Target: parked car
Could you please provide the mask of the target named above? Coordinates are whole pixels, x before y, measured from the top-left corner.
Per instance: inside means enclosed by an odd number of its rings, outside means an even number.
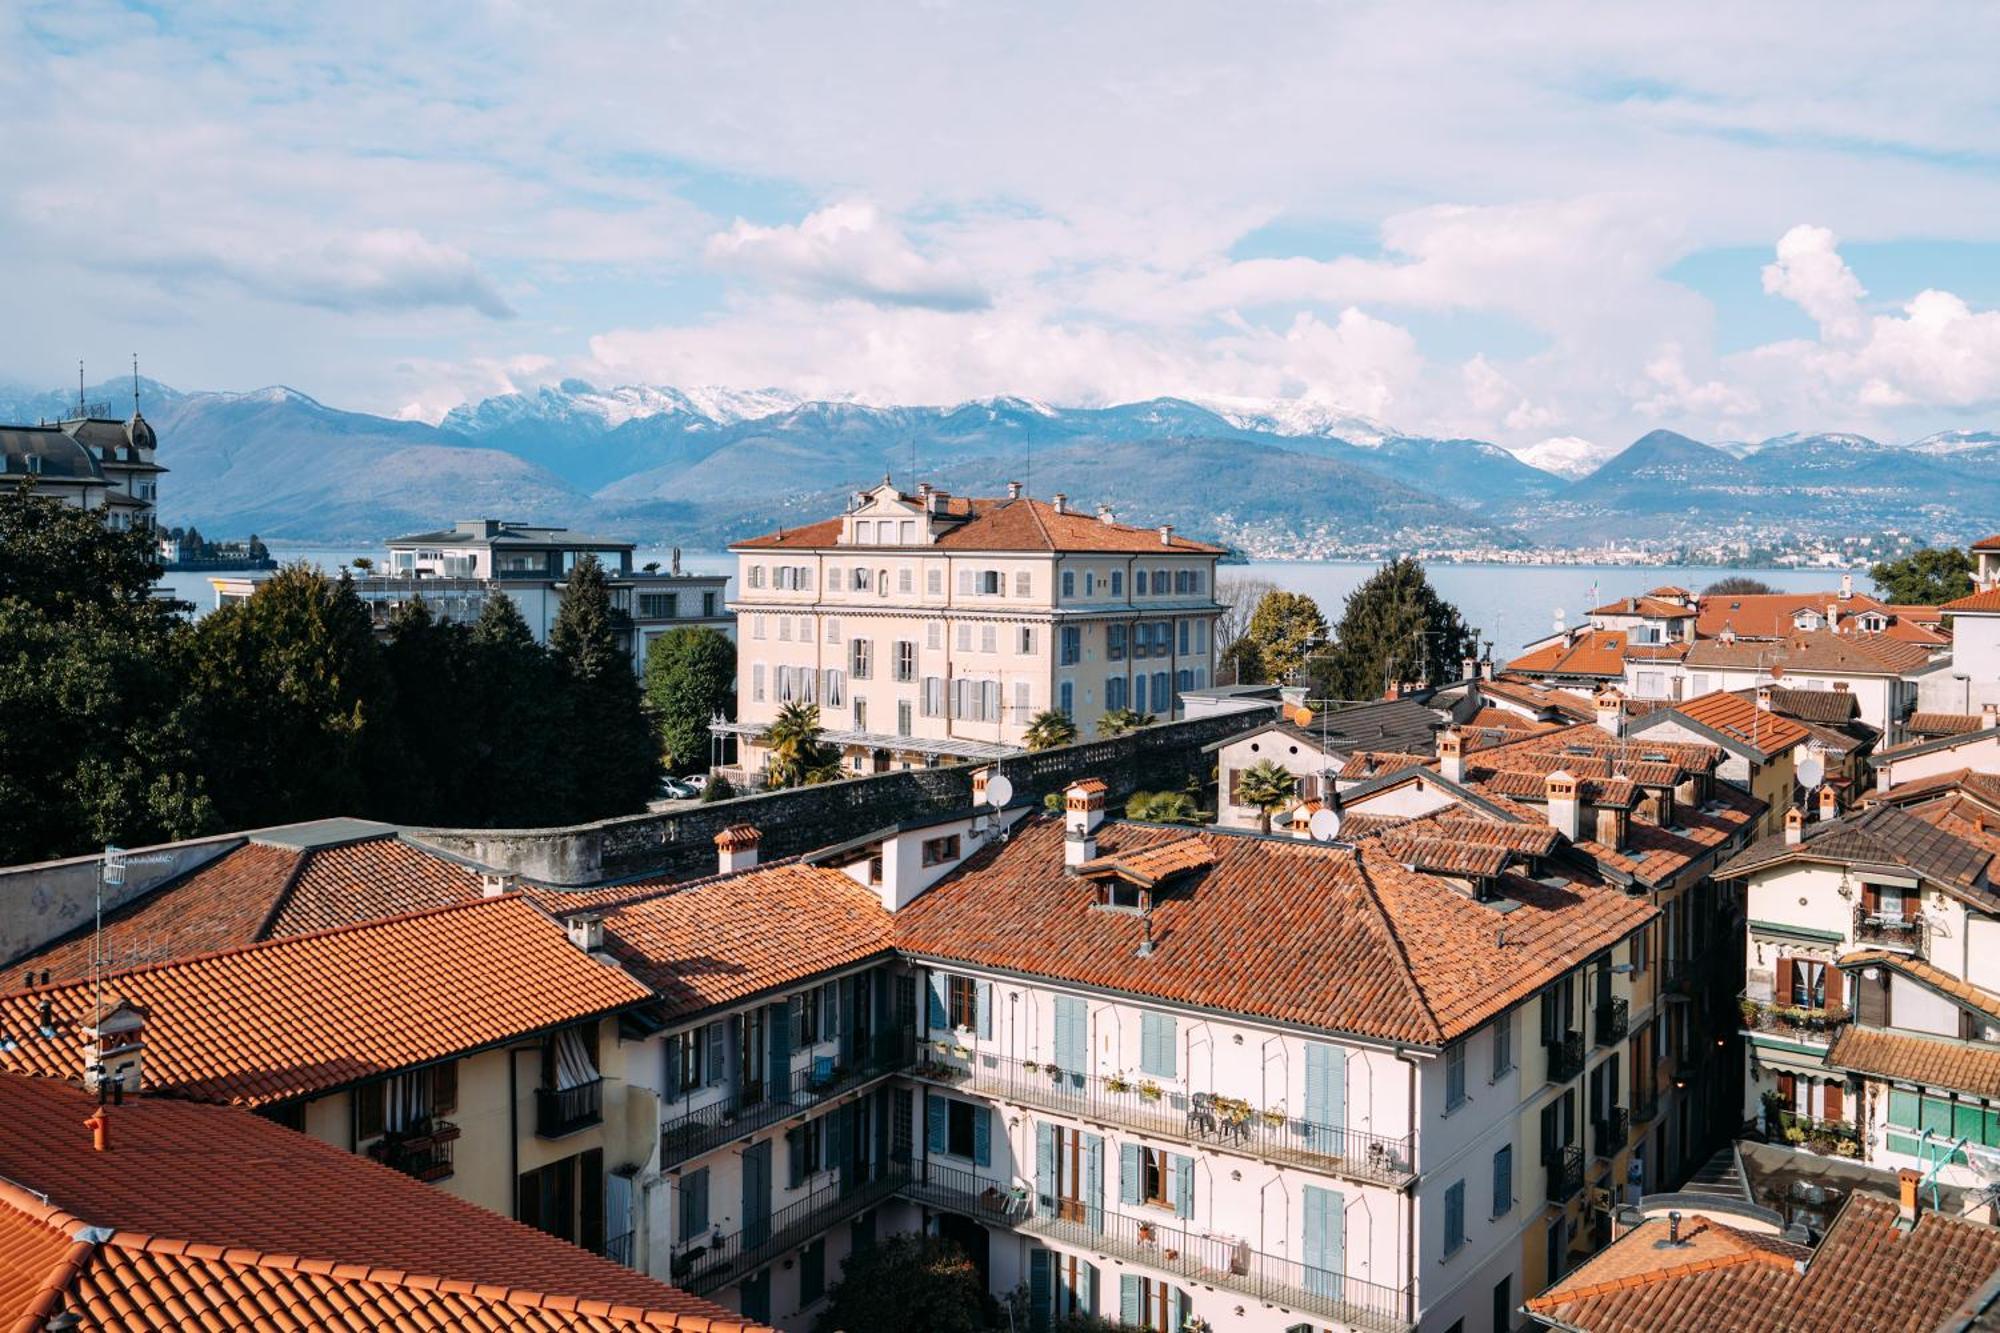
[[[708,774],[695,774],[679,780],[691,789],[691,794],[698,795],[708,786],[710,779]]]
[[[661,781],[656,792],[656,799],[669,800],[694,799],[699,793],[699,789],[689,784],[686,780],[668,777]]]

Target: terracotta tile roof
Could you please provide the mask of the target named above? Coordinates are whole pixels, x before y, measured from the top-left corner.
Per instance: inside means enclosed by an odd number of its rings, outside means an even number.
[[[478,899],[482,892],[479,873],[463,863],[384,834],[352,842],[304,848],[253,839],[106,915],[106,939],[108,964],[121,969]],[[7,965],[49,970],[55,980],[84,978],[90,972],[92,939],[88,925]]]
[[[1969,549],[1976,551],[1988,550],[2000,551],[2000,533],[1974,542]]]
[[[1382,836],[1381,845],[1406,866],[1425,873],[1479,877],[1499,876],[1513,858],[1511,852],[1502,846],[1474,844],[1437,836],[1407,836],[1397,831]]]
[[[1736,641],[1704,640],[1693,645],[1684,660],[1690,669],[1702,667],[1768,669],[1774,678],[1788,672],[1833,675],[1900,675],[1918,670],[1932,662],[1933,646],[1903,641],[1883,634],[1854,634],[1823,631],[1792,631],[1781,638]]]
[[[1724,1329],[1753,1333],[1838,1333],[1852,1329],[1928,1333],[2000,1268],[2000,1228],[1926,1211],[1908,1233],[1897,1227],[1895,1204],[1857,1192],[1849,1200],[1814,1251],[1703,1219],[1683,1225],[1703,1229],[1686,1247],[1659,1247],[1669,1222],[1650,1219],[1526,1304],[1531,1311],[1587,1333],[1707,1333]]]
[[[875,892],[836,869],[787,861],[671,886],[642,882],[616,890],[619,899],[603,904],[606,950],[658,994],[669,1016],[677,1018],[741,1000],[807,977],[889,953],[891,916]]]
[[[1592,722],[1595,718],[1595,705],[1588,697],[1568,691],[1523,681],[1497,679],[1479,682],[1479,690],[1486,694],[1533,708],[1557,711],[1573,721]]]
[[[1714,639],[1728,629],[1741,638],[1778,638],[1794,632],[1793,619],[1800,610],[1808,610],[1824,615],[1828,605],[1838,606],[1842,617],[1869,611],[1888,613],[1889,605],[1866,593],[1856,593],[1844,600],[1837,590],[1820,592],[1788,592],[1765,594],[1717,594],[1700,597],[1696,633],[1699,639]]]
[[[1870,792],[1862,797],[1864,803],[1910,804],[1931,799],[1954,792],[1963,791],[2000,811],[2000,776],[1967,767],[1895,784],[1886,791]]]
[[[1359,781],[1372,779],[1409,768],[1422,766],[1432,761],[1432,756],[1412,753],[1362,750],[1354,753],[1345,761],[1337,777],[1344,781]]]
[[[1018,499],[953,497],[951,513],[964,519],[939,535],[934,545],[947,549],[978,551],[1040,551],[1113,552],[1139,554],[1221,554],[1224,548],[1175,535],[1163,544],[1157,529],[1108,522],[1073,508],[1059,514],[1051,503],[1028,497]],[[843,519],[832,519],[732,543],[731,550],[836,548]]]
[[[652,996],[638,981],[576,950],[560,926],[518,896],[512,895],[115,973],[104,985],[108,1004],[122,997],[147,1010],[145,1086],[188,1098],[256,1106],[308,1095],[642,1003]],[[0,1052],[0,1069],[65,1079],[81,1077],[83,1028],[92,1016],[92,986],[85,980],[0,996],[0,1021],[18,1041],[14,1050]],[[37,1036],[42,1001],[52,1005],[55,1036]]]
[[[1828,1067],[1958,1091],[2000,1100],[2000,1046],[1983,1042],[1967,1042],[1859,1026],[1848,1026],[1841,1031],[1824,1057]]]
[[[1789,843],[1783,834],[1766,835],[1716,871],[1718,878],[1742,878],[1766,867],[1793,861],[1820,861],[1841,864],[1892,865],[1905,867],[1957,897],[1989,912],[2000,911],[2000,897],[1985,876],[1991,854],[1987,849],[1936,826],[1895,805],[1875,803],[1833,821],[1807,823],[1797,844]]]
[[[1723,757],[1719,748],[1711,743],[1659,740],[1645,736],[1614,737],[1591,723],[1540,733],[1477,754],[1476,763],[1494,771],[1515,767],[1525,771],[1552,771],[1541,766],[1548,761],[1527,757],[1550,754],[1565,762],[1583,764],[1594,757],[1609,766],[1606,771],[1633,774],[1641,764],[1669,764],[1693,773],[1710,773]]]
[[[1577,634],[1572,638],[1555,640],[1509,662],[1506,671],[1541,676],[1586,676],[1610,679],[1623,676],[1627,635],[1622,631],[1590,629]]]
[[[1497,848],[1527,856],[1550,856],[1561,845],[1561,836],[1537,816],[1534,823],[1512,823],[1460,813],[1456,806],[1430,814],[1398,819],[1361,813],[1350,814],[1343,822],[1342,837],[1352,840],[1392,831],[1410,837],[1440,838],[1468,846]]]
[[[1775,756],[1811,739],[1810,733],[1800,724],[1776,711],[1761,709],[1755,701],[1728,691],[1714,691],[1678,704],[1665,712],[1677,714],[1712,731],[1731,738],[1766,756]]]
[[[2000,614],[2000,586],[1974,593],[1945,604],[1940,610],[1956,614]]]
[[[1661,619],[1676,619],[1693,617],[1696,610],[1692,607],[1668,600],[1664,597],[1650,594],[1629,596],[1591,610],[1590,615],[1619,615]]]
[[[1105,875],[1115,876],[1149,888],[1177,874],[1210,866],[1214,863],[1214,855],[1208,843],[1198,836],[1190,835],[1175,841],[1166,842],[1123,853],[1101,856],[1080,866],[1077,873],[1086,877]],[[1318,802],[1304,803],[1317,810]]]
[[[1474,728],[1484,728],[1508,731],[1532,731],[1543,725],[1519,714],[1491,705],[1482,707],[1462,725]]]
[[[1921,736],[1954,735],[1979,729],[1984,724],[1981,714],[1970,714],[1920,711],[1911,714],[1903,724],[1908,732]]]
[[[1456,1039],[1653,919],[1655,908],[1579,877],[1556,889],[1510,874],[1499,890],[1523,905],[1504,917],[1443,880],[1408,871],[1387,851],[1202,830],[1215,861],[1160,897],[1152,913],[1156,948],[1149,958],[1135,956],[1145,928],[1136,914],[1098,910],[1091,889],[1063,872],[1062,823],[1045,817],[1025,824],[1004,844],[991,845],[896,915],[897,948],[922,958],[984,966],[1387,1040],[1436,1046]],[[1113,822],[1099,830],[1099,854],[1123,856],[1189,837],[1184,831]]]
[[[147,1097],[109,1108],[111,1149],[95,1153],[82,1122],[95,1103],[77,1088],[49,1081],[0,1076],[0,1318],[14,1325],[38,1293],[47,1301],[39,1313],[75,1312],[84,1328],[165,1331],[191,1328],[513,1330],[523,1333],[635,1333],[641,1329],[674,1328],[719,1333],[756,1327],[721,1308],[359,1157],[239,1110]],[[79,1245],[71,1239],[85,1227],[100,1228]]]
[[[1841,967],[1885,966],[1900,972],[1949,997],[2000,1021],[2000,994],[1984,989],[1913,956],[1882,950],[1866,950],[1842,956],[1838,962]]]

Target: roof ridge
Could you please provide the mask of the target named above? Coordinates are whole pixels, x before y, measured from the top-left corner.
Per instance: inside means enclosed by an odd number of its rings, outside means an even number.
[[[296,848],[294,862],[278,892],[252,935],[252,943],[264,941],[287,905],[313,858],[321,848]],[[264,844],[268,846],[281,846],[281,844]]]
[[[1357,848],[1352,855],[1365,891],[1365,899],[1380,916],[1384,932],[1402,964],[1401,977],[1429,1022],[1432,1039],[1441,1045],[1445,1039],[1445,1026],[1430,1001],[1427,991],[1418,976],[1417,970],[1396,926],[1393,915],[1381,900],[1366,859]]]

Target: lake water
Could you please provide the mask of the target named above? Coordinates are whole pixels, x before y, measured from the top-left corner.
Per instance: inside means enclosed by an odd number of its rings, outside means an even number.
[[[1665,566],[1622,566],[1434,564],[1426,569],[1432,583],[1494,646],[1495,654],[1506,655],[1551,630],[1558,611],[1574,626],[1591,607],[1665,584],[1696,590],[1735,574],[1755,577],[1783,591],[1833,590],[1839,587],[1840,570],[1741,569]],[[1322,562],[1256,562],[1220,567],[1221,579],[1261,579],[1314,598],[1331,623],[1338,620],[1346,599],[1377,568],[1373,564]],[[281,562],[303,559],[330,569],[349,563],[359,554],[382,560],[381,549],[273,546],[272,553]],[[201,615],[214,608],[211,573],[171,573],[163,581],[178,597],[194,604]],[[693,572],[733,574],[736,560],[726,553],[683,553],[682,568]],[[671,550],[643,548],[635,553],[635,566],[654,561],[669,566]],[[1865,570],[1855,570],[1855,587],[1864,591],[1873,589]]]

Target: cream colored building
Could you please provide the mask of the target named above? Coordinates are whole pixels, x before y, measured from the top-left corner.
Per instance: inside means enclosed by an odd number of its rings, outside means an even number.
[[[1183,715],[1180,692],[1206,687],[1214,675],[1215,567],[1222,548],[1175,536],[1171,527],[1143,528],[1118,523],[1108,508],[1084,514],[1059,494],[1048,501],[1029,499],[1013,484],[1004,498],[962,498],[922,486],[914,497],[887,483],[857,495],[842,516],[737,543],[738,716],[721,730],[740,737],[742,770],[753,775],[765,768],[761,734],[787,701],[817,703],[826,741],[841,748],[845,765],[858,773],[1019,751],[1030,719],[1047,708],[1066,712],[1087,738],[1105,712],[1127,707],[1165,720]]]

